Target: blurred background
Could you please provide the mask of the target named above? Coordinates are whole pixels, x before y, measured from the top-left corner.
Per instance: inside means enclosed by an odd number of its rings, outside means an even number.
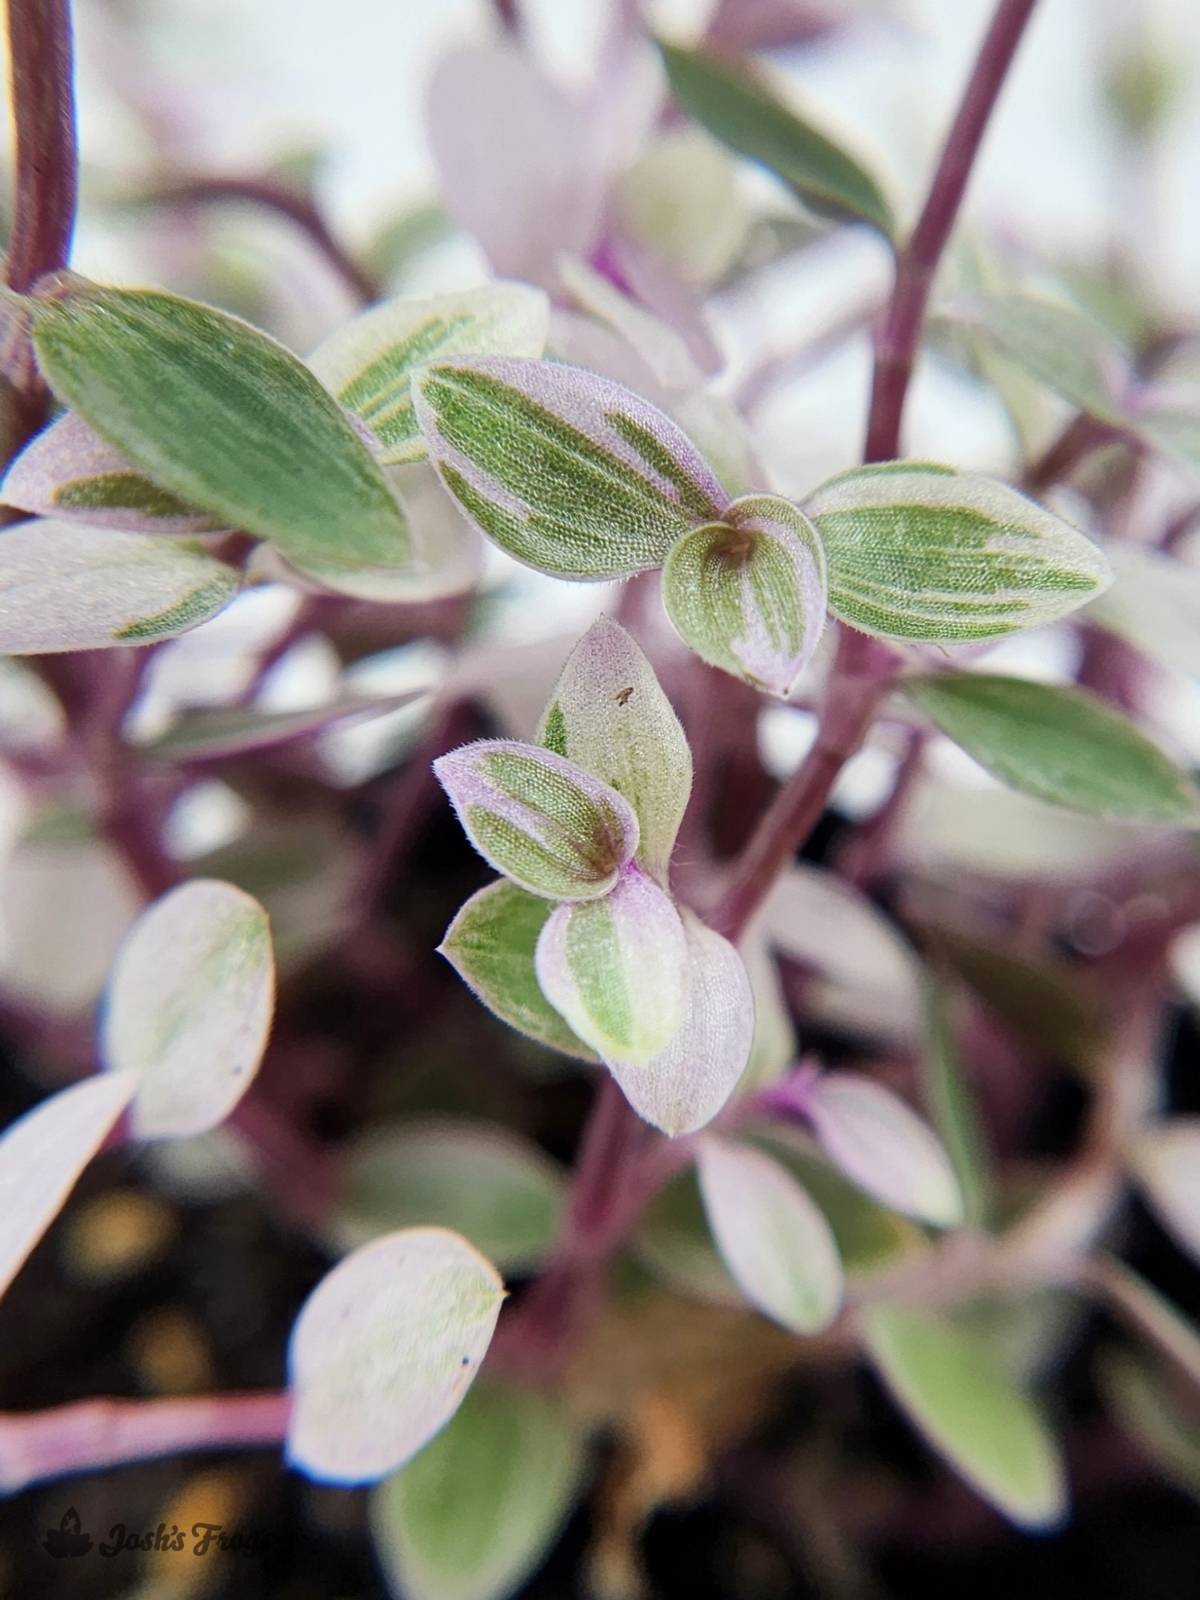
[[[216,621],[157,652],[128,716],[128,738],[150,748],[191,712],[247,698],[265,710],[320,705],[346,686],[374,695],[429,689],[430,698],[267,762],[196,770],[162,797],[167,842],[185,869],[230,877],[271,909],[283,976],[279,1023],[247,1123],[174,1149],[99,1160],[0,1308],[0,1406],[20,1410],[99,1394],[175,1394],[278,1385],[294,1312],[339,1249],[383,1226],[424,1219],[422,1180],[396,1188],[377,1130],[446,1115],[501,1124],[556,1164],[569,1162],[590,1089],[577,1070],[494,1024],[432,952],[454,910],[486,876],[429,785],[428,758],[451,743],[498,730],[526,736],[570,643],[613,596],[601,587],[556,585],[488,553],[480,597],[415,607],[321,605],[276,582],[249,591]],[[867,1376],[845,1367],[789,1373],[771,1330],[698,1287],[712,1262],[681,1270],[698,1224],[686,1193],[654,1219],[624,1271],[660,1291],[602,1331],[586,1379],[605,1392],[593,1484],[541,1571],[521,1592],[535,1600],[594,1593],[597,1548],[618,1600],[634,1600],[639,1565],[662,1600],[907,1600],[907,1596],[1180,1599],[1200,1586],[1200,1441],[1188,1425],[1170,1446],[1113,1423],[1102,1381],[1115,1341],[1104,1319],[1050,1299],[1001,1332],[1026,1369],[1048,1375],[1077,1493],[1070,1526],[1035,1539],[1016,1534],[930,1459]],[[83,200],[73,265],[99,280],[156,283],[238,311],[304,354],[358,307],[354,284],[293,220],[248,198],[181,193],[227,177],[296,195],[386,293],[425,294],[480,282],[488,260],[443,210],[426,118],[429,75],[450,49],[498,38],[502,10],[476,0],[77,0],[76,15]],[[967,286],[988,271],[1067,291],[1123,338],[1182,330],[1181,376],[1196,379],[1200,263],[1200,7],[1177,0],[1042,0],[986,140],[948,274]],[[397,1591],[370,1539],[366,1494],[313,1486],[261,1453],[157,1462],[29,1491],[0,1504],[0,1591],[27,1600],[278,1596],[293,1600],[375,1600]],[[869,375],[869,318],[891,281],[886,247],[865,229],[823,230],[766,176],[739,164],[722,215],[731,235],[706,308],[723,364],[714,389],[740,406],[778,488],[797,495],[859,457]],[[958,874],[1045,873],[1064,886],[1062,987],[1033,989],[959,951],[987,1060],[983,1097],[1004,1155],[1049,1162],[1071,1150],[1084,1102],[1077,1071],[1090,1001],[1068,970],[1106,938],[1087,877],[1120,861],[1123,845],[1102,825],[1064,821],[998,790],[939,740],[896,853],[923,916]],[[41,680],[10,661],[0,668],[0,1110],[6,1123],[90,1061],[93,1009],[138,894],[74,796],[28,782],[61,714]],[[913,217],[991,7],[985,0],[766,0],[741,8],[779,83],[877,172],[905,222]],[[936,353],[920,364],[908,411],[908,451],[1012,476],[1065,416],[1050,396],[999,394]],[[893,958],[871,966],[852,941],[817,994],[801,961],[783,973],[828,1060],[890,1061],[901,1084],[910,1052]],[[88,1529],[221,1520],[257,1533],[255,1554],[184,1563],[151,1557],[52,1563],[37,1546],[71,1505]],[[720,855],[736,849],[770,786],[798,762],[814,732],[802,695],[751,725],[750,748],[720,751],[728,794],[708,820]],[[605,0],[520,0],[528,45],[567,94],[584,95],[611,12]],[[851,762],[810,853],[818,861],[890,790],[898,752],[884,739]],[[1196,1110],[1196,944],[1180,950],[1163,1090],[1177,1110]],[[1129,1221],[1126,1254],[1184,1306],[1198,1311],[1195,1272],[1140,1208]],[[1196,678],[1177,672],[1153,680],[1152,722],[1200,763]],[[1072,666],[1078,641],[1064,631],[1002,648],[989,659],[1035,676]],[[670,0],[646,10],[660,31],[695,40],[714,24],[718,3]],[[1134,514],[1160,522],[1186,499],[1176,468],[1151,466]],[[647,1451],[641,1509],[669,1501],[642,1530],[620,1508],[631,1436]],[[502,1266],[518,1284],[545,1241],[546,1221]],[[863,1023],[879,983],[897,1024],[877,1034]],[[681,714],[694,727],[713,701],[681,681]],[[866,1257],[895,1244],[860,1217]],[[699,1417],[700,1460],[674,1422]]]

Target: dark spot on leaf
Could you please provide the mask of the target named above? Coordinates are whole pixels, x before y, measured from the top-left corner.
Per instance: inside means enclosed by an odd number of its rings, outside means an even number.
[[[615,697],[616,703],[622,706],[626,705],[632,696],[634,691],[633,686],[628,686],[618,691]]]

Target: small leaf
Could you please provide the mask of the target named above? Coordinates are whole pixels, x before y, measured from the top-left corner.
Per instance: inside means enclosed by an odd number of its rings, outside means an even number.
[[[905,679],[904,695],[933,719],[937,726],[1001,781],[1037,798],[1105,817],[1148,823],[1187,823],[1197,821],[1197,795],[1191,779],[1125,717],[1079,690],[988,674],[945,674]]]
[[[605,1059],[627,1099],[640,1116],[672,1137],[693,1133],[715,1118],[741,1080],[749,1059],[754,1032],[755,1010],[748,974],[737,950],[685,908],[681,914],[687,945],[687,991],[682,1023],[672,1040],[644,1065],[609,1054]]]
[[[826,598],[825,556],[815,528],[800,511],[778,496],[754,495],[735,500],[725,511],[722,523],[706,524],[682,536],[671,548],[663,567],[663,598],[667,613],[682,638],[705,661],[785,700],[816,649],[825,622]]]
[[[692,526],[719,518],[728,499],[714,474],[675,422],[623,387],[582,369],[533,360],[496,357],[427,366],[414,380],[417,414],[430,456],[448,489],[482,532],[519,561],[552,575],[588,581],[627,576],[660,565],[675,538]]]
[[[0,1139],[0,1296],[4,1292],[63,1205],[86,1165],[99,1149],[136,1090],[136,1077],[130,1073],[93,1075],[45,1099],[6,1129]]]
[[[738,154],[764,165],[814,210],[868,222],[890,237],[893,221],[888,203],[874,178],[853,158],[779,100],[766,83],[749,71],[702,52],[685,50],[659,41],[671,91],[678,104],[716,138]]]
[[[779,1164],[760,1150],[707,1136],[697,1146],[698,1175],[705,1209],[721,1256],[747,1299],[761,1312],[797,1334],[814,1334],[830,1324],[840,1308],[843,1284],[841,1264],[829,1225],[799,1183]]]
[[[504,1295],[503,1284],[491,1264],[460,1236],[439,1228],[414,1228],[387,1235],[352,1252],[318,1284],[299,1314],[289,1345],[289,1371],[294,1403],[287,1438],[287,1460],[317,1480],[348,1484],[375,1481],[398,1468],[420,1450],[454,1414],[471,1384],[490,1343]]]
[[[497,282],[471,290],[424,299],[394,298],[363,312],[328,337],[309,358],[309,367],[345,408],[357,416],[379,440],[381,461],[388,465],[418,459],[425,454],[410,395],[413,370],[432,361],[460,355],[507,355],[537,357],[542,355],[549,323],[549,303],[543,291],[518,283]]]
[[[3,502],[33,514],[75,520],[94,526],[133,532],[168,534],[192,534],[212,531],[215,522],[207,512],[186,504],[152,482],[106,442],[78,414],[68,411],[32,440],[10,466],[0,491]]]
[[[1137,1142],[1131,1154],[1133,1172],[1156,1212],[1177,1241],[1200,1261],[1200,1116],[1179,1116],[1171,1119],[1145,1133]]]
[[[990,1214],[992,1201],[987,1142],[983,1124],[964,1062],[960,1058],[950,1020],[948,997],[941,986],[931,982],[928,989],[925,1046],[920,1059],[925,1098],[954,1170],[962,1197],[965,1223],[975,1227],[983,1225]]]
[[[963,1198],[948,1157],[933,1132],[902,1100],[863,1074],[842,1071],[820,1075],[805,1087],[805,1108],[824,1153],[847,1178],[892,1209],[942,1228],[957,1226],[963,1220]]]
[[[1066,1489],[1059,1450],[1034,1404],[997,1363],[988,1336],[974,1329],[898,1307],[878,1307],[864,1315],[864,1338],[867,1351],[898,1403],[929,1442],[981,1495],[1017,1525],[1032,1529],[1054,1527],[1066,1513]]]
[[[636,859],[665,888],[670,858],[691,790],[692,763],[684,732],[644,653],[621,625],[603,618],[592,625],[568,657],[537,734],[539,742],[592,773],[623,795],[637,814],[640,834]]]
[[[976,474],[958,473],[924,463],[889,463],[882,467],[860,468],[829,481],[804,504],[804,512],[816,523],[827,553],[830,610],[852,626],[879,637],[947,644],[999,639],[1020,629],[1058,621],[1095,597],[1112,579],[1101,552],[1076,529],[1006,485]]]
[[[103,1055],[110,1070],[137,1074],[138,1084],[130,1115],[133,1133],[140,1138],[185,1137],[205,1132],[222,1122],[252,1083],[264,1051],[274,1008],[274,965],[267,914],[256,900],[228,883],[197,878],[160,897],[138,918],[122,945],[112,969],[103,1021]]]
[[[0,532],[0,652],[19,655],[148,644],[187,631],[219,612],[237,592],[240,577],[232,567],[190,546],[175,541],[121,533],[64,522],[34,520]]]
[[[481,889],[464,904],[448,928],[439,949],[482,1003],[509,1025],[547,1047],[586,1061],[596,1061],[596,1054],[578,1038],[542,993],[535,970],[535,950],[540,934],[554,908],[551,902],[502,879]]]
[[[563,1189],[562,1170],[533,1144],[500,1126],[461,1118],[429,1118],[374,1129],[349,1145],[343,1160],[338,1194],[330,1220],[331,1231],[346,1249],[401,1227],[423,1224],[442,1226],[462,1235],[502,1271],[529,1271],[543,1259],[557,1232]]]
[[[979,293],[954,304],[948,309],[955,320],[965,322],[1033,377],[1098,420],[1121,423],[1120,395],[1127,381],[1128,359],[1098,324],[1074,309],[1035,296],[1019,293]]]
[[[684,1022],[687,989],[688,948],[683,925],[672,900],[632,862],[625,868],[613,890],[602,899],[558,906],[547,920],[536,947],[536,972],[542,991],[575,1032],[607,1061],[645,1067],[671,1042]]]
[[[592,899],[606,894],[615,885],[621,868],[632,858],[638,842],[638,822],[629,804],[613,789],[573,763],[541,747],[504,740],[481,740],[436,759],[434,769],[472,843],[492,866],[528,891],[556,900]]]
[[[288,556],[398,565],[409,557],[408,533],[403,516],[377,462],[335,401],[296,357],[262,332],[214,308],[156,291],[112,289],[71,278],[62,293],[29,301],[38,362],[55,392],[156,484],[234,526],[273,541]]]
[[[474,1388],[453,1420],[416,1460],[377,1487],[371,1498],[371,1526],[392,1593],[404,1600],[504,1600],[521,1590],[556,1536],[580,1490],[584,1466],[583,1439],[560,1403],[536,1391],[483,1381]]]
[[[353,696],[310,709],[291,711],[265,711],[256,707],[226,707],[195,711],[185,716],[160,738],[140,748],[140,754],[149,759],[180,765],[204,766],[246,755],[278,750],[333,728],[395,711],[420,698],[419,691],[370,698]]]

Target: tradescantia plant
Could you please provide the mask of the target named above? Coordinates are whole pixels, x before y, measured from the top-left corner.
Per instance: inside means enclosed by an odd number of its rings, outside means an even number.
[[[1200,439],[1192,326],[1115,271],[1075,284],[1064,262],[954,235],[966,183],[1035,2],[998,0],[916,220],[755,55],[846,24],[799,7],[721,0],[696,38],[657,39],[637,5],[616,6],[590,92],[567,91],[541,65],[514,4],[494,7],[504,38],[450,51],[432,74],[426,112],[441,209],[402,217],[362,262],[345,252],[302,184],[176,174],[142,206],[247,202],[290,219],[362,305],[291,343],[279,286],[264,275],[255,314],[200,251],[166,288],[102,284],[69,264],[76,168],[68,0],[8,0],[16,181],[3,293],[0,759],[14,822],[5,840],[0,1015],[13,1115],[0,1139],[0,1292],[32,1305],[42,1251],[118,1181],[163,1219],[200,1197],[199,1232],[251,1199],[290,1275],[238,1261],[277,1388],[132,1398],[0,1413],[0,1491],[191,1450],[271,1446],[304,1479],[372,1490],[362,1517],[389,1592],[413,1600],[499,1600],[522,1592],[585,1497],[592,1531],[579,1588],[621,1600],[644,1592],[639,1535],[658,1506],[705,1493],[736,1522],[747,1499],[779,1506],[787,1563],[811,1521],[813,1591],[865,1594],[879,1547],[943,1518],[945,1469],[1016,1530],[1054,1531],[1068,1519],[1080,1422],[1059,1372],[1085,1348],[1092,1398],[1164,1476],[1196,1494],[1200,1335],[1143,1233],[1158,1225],[1192,1258],[1200,1251],[1200,1122],[1173,1081],[1164,1020],[1200,1003],[1194,715],[1200,592],[1192,549]],[[784,300],[824,240],[860,243],[891,273],[888,296],[793,354],[766,349],[747,310],[769,272]],[[871,326],[873,371],[863,450],[779,443],[762,416],[818,353]],[[961,453],[904,410],[927,345],[1013,437]],[[82,1226],[64,1266],[101,1291],[122,1228]],[[494,274],[464,289],[429,240],[458,231]],[[1155,121],[1129,87],[1112,94],[1120,137],[1141,152]],[[876,1443],[861,1422],[900,1415],[923,1445]],[[1095,1335],[1093,1301],[1121,1322]]]

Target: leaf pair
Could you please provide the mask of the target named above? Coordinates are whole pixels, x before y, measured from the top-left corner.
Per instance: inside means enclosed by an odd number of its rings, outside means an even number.
[[[676,906],[668,891],[669,859],[691,787],[691,760],[681,728],[645,657],[620,626],[601,620],[579,643],[565,667],[542,722],[539,746],[489,740],[441,758],[435,766],[474,844],[510,881],[485,887],[464,906],[447,932],[442,951],[485,1004],[512,1025],[556,1049],[606,1061],[639,1114],[672,1134],[690,1131],[715,1115],[745,1067],[753,1030],[753,1003],[745,970],[733,947]]]

